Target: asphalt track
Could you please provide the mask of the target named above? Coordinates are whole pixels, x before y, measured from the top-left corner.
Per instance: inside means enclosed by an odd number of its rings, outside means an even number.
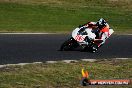
[[[96,53],[84,52],[80,52],[79,50],[71,51],[58,51],[58,48],[59,50],[61,44],[70,37],[70,35],[58,34],[39,34],[35,35],[29,34],[31,35],[26,34],[21,35],[9,34],[0,34],[0,65],[5,64],[11,64],[24,63],[39,62],[61,60],[70,60],[89,59],[100,59],[119,58],[132,58],[132,35],[113,35],[107,40],[105,45],[100,48]]]

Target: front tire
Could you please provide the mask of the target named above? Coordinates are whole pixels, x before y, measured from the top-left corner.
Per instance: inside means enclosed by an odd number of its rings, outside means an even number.
[[[69,39],[62,44],[60,48],[61,51],[65,51],[72,50],[78,46],[78,43],[72,38]]]

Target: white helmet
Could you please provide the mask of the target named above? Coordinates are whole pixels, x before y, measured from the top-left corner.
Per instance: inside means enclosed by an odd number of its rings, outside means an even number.
[[[101,18],[97,21],[96,25],[100,28],[104,28],[102,27],[106,26],[106,21],[102,18]]]

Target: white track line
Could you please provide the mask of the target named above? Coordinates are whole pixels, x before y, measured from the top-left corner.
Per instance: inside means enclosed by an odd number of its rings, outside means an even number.
[[[96,59],[81,59],[81,61],[83,61],[94,62],[98,60]]]
[[[132,35],[132,34],[125,34],[128,35]]]
[[[28,35],[41,35],[41,34],[61,34],[61,33],[0,33],[0,34],[5,34],[6,35],[9,34],[10,36],[11,34],[16,34],[17,35],[18,34],[18,35],[25,35],[25,34],[28,34]],[[132,35],[132,34],[119,34],[119,35]],[[62,33],[63,34],[63,33]],[[118,35],[118,34],[117,34]]]
[[[35,35],[46,34],[58,34],[56,33],[0,33],[1,34],[5,34],[6,35],[7,34],[12,35],[10,34],[22,35],[28,34],[29,35],[33,35],[31,34]]]
[[[114,58],[120,60],[126,60],[130,58],[128,58]]]

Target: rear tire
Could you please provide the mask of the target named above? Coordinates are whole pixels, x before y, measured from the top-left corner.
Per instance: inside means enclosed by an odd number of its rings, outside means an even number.
[[[86,52],[90,52],[94,53],[98,50],[98,46],[95,44],[90,45],[92,46],[86,46],[82,51]]]
[[[91,48],[93,49],[91,49],[92,53],[95,53],[98,49],[98,45],[94,44],[93,44]]]

